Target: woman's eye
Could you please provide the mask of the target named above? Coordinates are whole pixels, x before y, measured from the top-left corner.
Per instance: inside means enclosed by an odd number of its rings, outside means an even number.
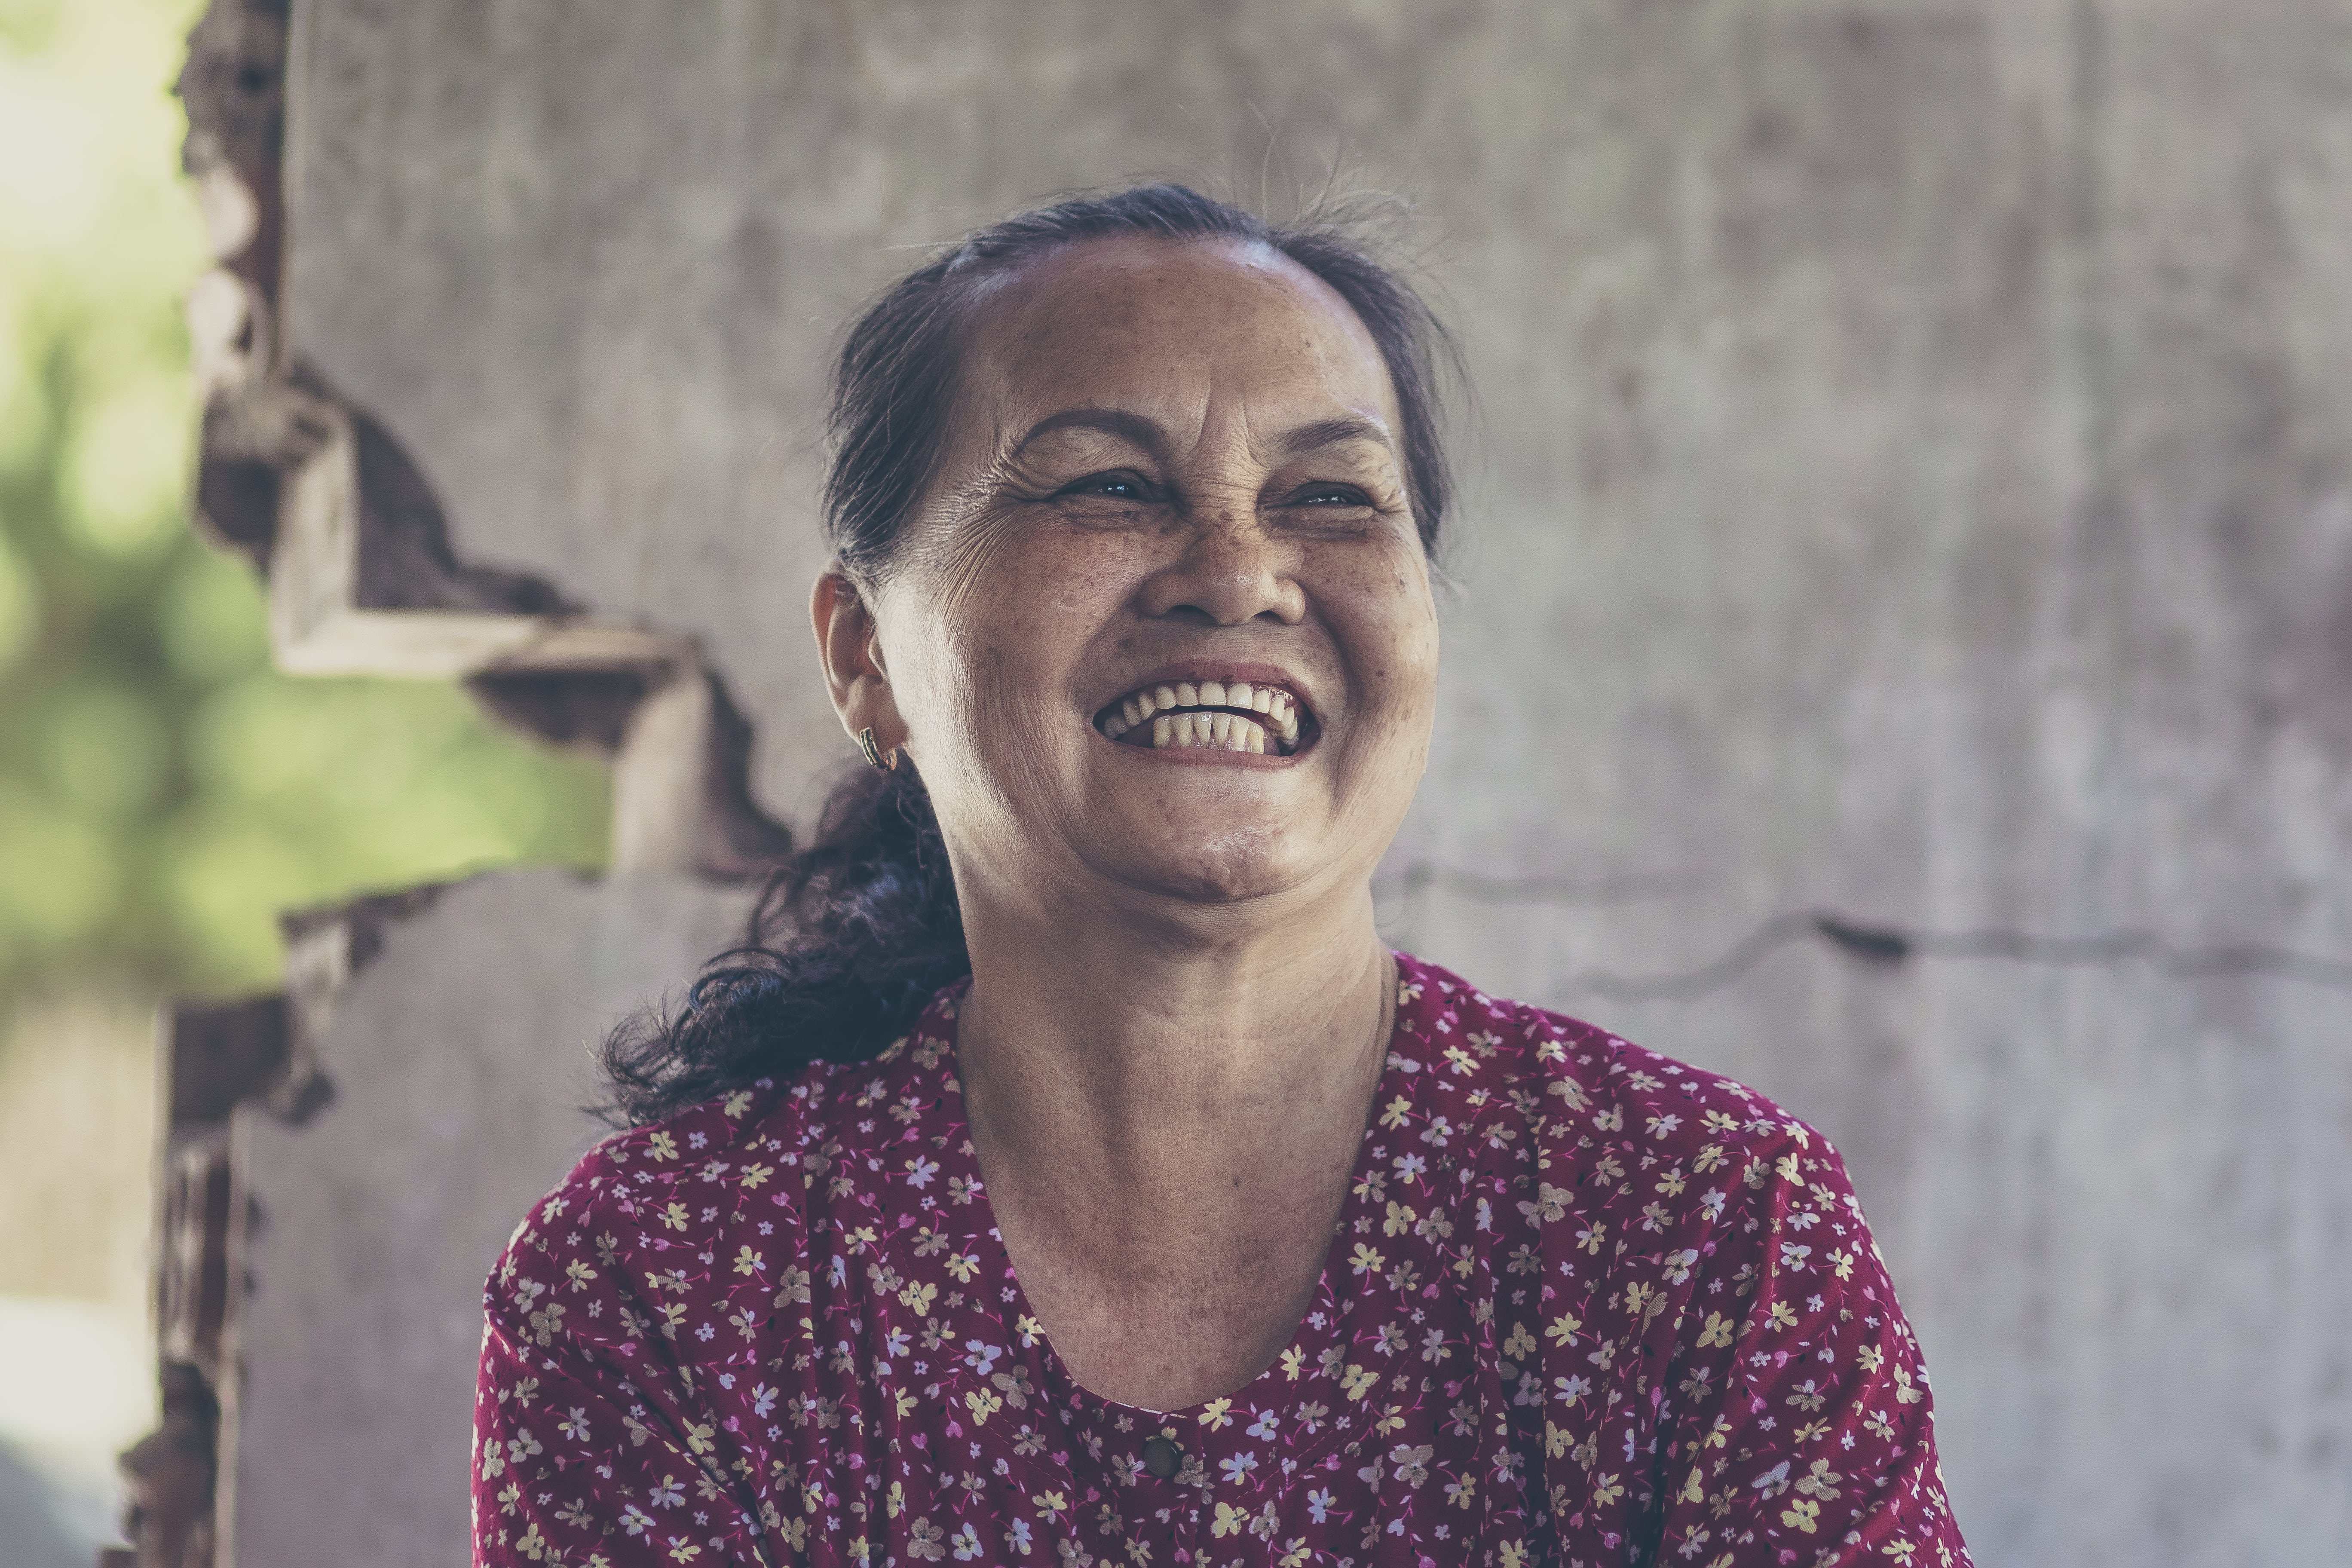
[[[1310,487],[1295,494],[1290,504],[1302,506],[1349,507],[1363,507],[1371,504],[1364,493],[1350,486],[1339,485],[1322,485]]]
[[[1090,476],[1065,488],[1063,495],[1132,500],[1143,500],[1147,494],[1145,483],[1138,475],[1121,472]]]

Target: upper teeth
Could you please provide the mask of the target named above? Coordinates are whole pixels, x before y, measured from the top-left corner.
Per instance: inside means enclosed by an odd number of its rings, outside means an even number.
[[[1115,741],[1139,726],[1149,723],[1150,744],[1155,748],[1186,746],[1284,754],[1296,748],[1299,735],[1299,706],[1291,694],[1277,688],[1242,681],[1211,681],[1165,683],[1137,691],[1106,712],[1099,721],[1104,735]],[[1219,711],[1180,711],[1206,709]]]

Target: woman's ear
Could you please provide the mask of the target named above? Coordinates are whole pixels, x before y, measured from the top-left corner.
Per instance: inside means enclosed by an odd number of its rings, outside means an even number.
[[[827,570],[815,580],[811,601],[812,625],[833,704],[853,742],[866,729],[873,729],[878,751],[886,755],[904,744],[907,738],[890,688],[869,605],[856,585],[839,570]]]

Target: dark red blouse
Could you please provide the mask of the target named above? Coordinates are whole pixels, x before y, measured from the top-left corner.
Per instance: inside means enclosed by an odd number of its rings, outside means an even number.
[[[1276,1363],[1230,1395],[1170,1413],[1121,1405],[1078,1386],[1056,1357],[1003,1252],[965,1124],[953,1054],[958,987],[940,996],[909,1036],[873,1062],[814,1066],[604,1142],[523,1222],[489,1281],[478,1400],[474,1497],[476,1563],[584,1568],[964,1563],[1366,1568],[1370,1564],[1967,1564],[1937,1469],[1926,1373],[1837,1155],[1820,1136],[1747,1089],[1645,1052],[1586,1024],[1483,995],[1444,971],[1402,955],[1397,1030],[1316,1300]]]

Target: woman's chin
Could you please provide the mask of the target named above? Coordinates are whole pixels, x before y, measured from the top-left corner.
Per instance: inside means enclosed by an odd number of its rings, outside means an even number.
[[[1172,833],[1154,843],[1128,842],[1107,868],[1117,879],[1131,888],[1201,905],[1234,904],[1277,894],[1299,886],[1311,874],[1298,846],[1282,833],[1226,829],[1221,833],[1189,836]]]

